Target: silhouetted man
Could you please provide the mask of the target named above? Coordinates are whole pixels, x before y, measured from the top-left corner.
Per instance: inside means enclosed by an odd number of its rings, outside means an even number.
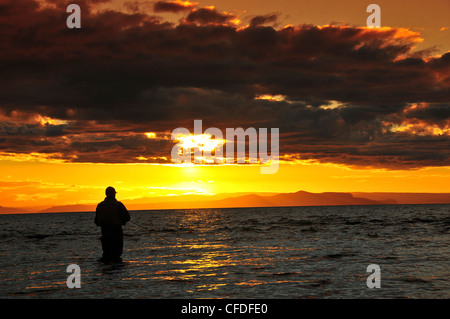
[[[123,249],[123,238],[122,225],[125,225],[130,219],[130,214],[124,205],[115,199],[116,193],[114,187],[108,187],[106,190],[106,196],[105,200],[98,204],[95,217],[95,224],[101,227],[101,233],[102,235],[101,240],[103,252],[103,261],[121,261],[121,257]]]

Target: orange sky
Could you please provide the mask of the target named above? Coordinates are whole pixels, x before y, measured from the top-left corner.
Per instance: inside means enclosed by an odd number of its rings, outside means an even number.
[[[358,192],[450,192],[449,180],[450,176],[450,167],[410,170],[353,169],[343,165],[325,164],[282,164],[276,174],[261,174],[258,166],[239,165],[214,166],[202,165],[187,167],[145,164],[75,164],[49,163],[45,161],[2,161],[1,166],[4,174],[0,187],[2,195],[2,206],[12,207],[29,206],[47,206],[72,204],[95,203],[103,198],[105,185],[113,185],[118,191],[117,198],[123,200],[157,196],[169,196],[187,194],[214,194],[236,192],[295,192],[299,190],[314,192]]]
[[[344,154],[337,159],[319,161],[299,159],[281,163],[276,174],[261,174],[259,165],[178,165],[142,163],[139,159],[132,163],[72,163],[70,157],[55,158],[57,150],[49,149],[42,151],[21,151],[16,153],[2,148],[0,152],[0,206],[9,207],[68,205],[98,202],[104,197],[104,189],[108,186],[114,186],[118,192],[117,197],[125,203],[127,199],[188,194],[212,194],[242,192],[294,192],[301,190],[312,192],[450,192],[450,166],[438,162],[440,157],[432,160],[439,165],[425,165],[421,168],[397,167],[362,165],[350,165],[350,155]],[[334,23],[352,26],[364,26],[367,16],[365,9],[372,1],[347,0],[343,1],[296,1],[239,0],[199,1],[197,7],[214,6],[218,10],[232,14],[240,19],[239,27],[245,27],[253,16],[275,13],[279,16],[274,28],[292,24],[304,24],[325,25]],[[450,26],[448,18],[450,2],[446,0],[420,1],[376,1],[382,8],[382,27],[401,27],[420,34],[422,40],[414,50],[432,49],[429,56],[438,56],[450,51]],[[15,134],[22,134],[23,126],[28,130],[24,136],[30,136],[39,130],[64,128],[70,121],[42,115],[34,116],[26,104],[21,111],[16,109],[14,99],[4,93],[4,100],[0,99],[0,120],[5,129],[0,137],[0,143]],[[408,118],[394,122],[382,121],[383,130],[398,136],[418,137],[421,143],[426,144],[426,138],[442,137],[444,148],[450,134],[449,123],[436,120],[434,125],[422,119],[420,111],[433,105],[423,104],[410,104],[403,114],[420,114],[415,118]],[[46,137],[32,143],[40,147],[53,138],[57,145],[67,145],[69,140],[81,150],[73,158],[86,150],[81,143],[81,133],[63,134],[59,131],[48,131]],[[111,134],[107,142],[116,141],[118,132],[110,129],[114,124],[92,120],[88,140],[93,143],[102,137],[103,131]],[[142,141],[146,123],[135,127],[120,127],[126,132],[130,128],[129,139],[137,143]],[[125,1],[115,0],[101,5],[101,9],[112,9],[127,12]],[[188,13],[157,13],[166,21],[177,23]],[[223,98],[216,90],[207,91],[198,89],[195,94],[211,93]],[[278,102],[289,108],[291,102],[281,96]],[[61,112],[61,118],[78,113],[71,108],[65,113]],[[191,92],[185,91],[179,101],[189,100]],[[437,72],[435,76],[444,86],[444,75]],[[46,105],[38,105],[39,112],[49,111]],[[148,139],[154,139],[162,132],[147,134]],[[31,86],[26,89],[26,94],[40,90]],[[341,107],[335,100],[328,108]],[[189,118],[179,124],[191,123],[194,119]],[[316,150],[304,150],[309,154],[318,154]],[[338,148],[330,140],[329,149]],[[57,102],[59,97],[56,91],[52,91]],[[436,153],[449,151],[445,149],[436,149]],[[368,142],[370,146],[379,147],[376,143]],[[400,147],[416,144],[404,143]],[[167,142],[167,135],[160,140]],[[85,111],[88,115],[90,110],[86,107]],[[335,125],[343,125],[341,120]],[[169,120],[163,117],[162,123]],[[146,2],[140,2],[142,8]],[[325,111],[327,106],[320,106]],[[396,150],[392,145],[394,155]],[[170,154],[163,155],[169,158]]]

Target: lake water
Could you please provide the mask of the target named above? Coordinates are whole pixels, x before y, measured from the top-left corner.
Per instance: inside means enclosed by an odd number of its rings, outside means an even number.
[[[100,229],[93,223],[94,213],[76,213],[0,215],[0,298],[275,298],[450,298],[449,259],[450,205],[388,205],[374,206],[299,207],[141,211],[131,212],[132,222],[124,226],[124,251],[122,263],[110,264],[101,263]],[[69,275],[66,271],[69,264],[77,264],[81,270],[81,289],[69,289],[65,283]],[[371,264],[379,265],[381,272],[381,288],[368,289],[366,282],[370,274],[366,268]]]

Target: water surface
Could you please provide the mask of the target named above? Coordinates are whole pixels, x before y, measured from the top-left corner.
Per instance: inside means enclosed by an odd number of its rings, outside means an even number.
[[[449,264],[450,205],[388,205],[383,206],[298,207],[146,211],[131,212],[132,222],[124,227],[124,246],[123,263],[107,264],[99,262],[101,255],[100,231],[93,223],[94,213],[74,213],[7,215],[0,215],[0,298],[289,298],[450,298]],[[65,283],[69,274],[65,270],[72,263],[81,267],[81,289],[69,289]],[[381,289],[368,289],[366,283],[369,274],[365,270],[372,263],[381,267]]]

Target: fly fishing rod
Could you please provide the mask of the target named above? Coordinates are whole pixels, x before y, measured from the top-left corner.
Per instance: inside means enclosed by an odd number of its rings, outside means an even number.
[[[152,231],[147,228],[143,227],[143,226],[136,223],[130,220],[129,222],[141,228],[142,229],[146,230],[147,231],[149,232]],[[155,235],[153,236],[160,240],[166,243],[167,244],[171,244],[168,241],[158,236]]]

